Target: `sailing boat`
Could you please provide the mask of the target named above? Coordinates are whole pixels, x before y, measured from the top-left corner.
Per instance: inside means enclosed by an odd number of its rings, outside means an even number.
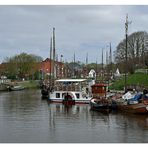
[[[55,66],[54,67],[55,63],[55,28],[53,28],[53,37],[51,37],[50,44],[50,72],[49,79],[47,80],[43,80],[42,84],[41,85],[41,90],[42,98],[47,98],[49,97],[49,93],[51,90],[52,89],[53,89],[54,84]]]

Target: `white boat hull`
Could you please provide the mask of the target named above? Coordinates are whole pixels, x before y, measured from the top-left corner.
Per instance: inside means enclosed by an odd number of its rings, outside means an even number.
[[[73,92],[67,91],[69,92],[65,91],[56,91],[54,92],[49,94],[49,101],[61,103],[65,100],[64,95],[68,94],[69,95],[71,96],[71,101],[74,101],[76,105],[77,104],[89,104],[91,97],[87,96],[83,97],[82,92]],[[59,98],[57,98],[57,93],[59,96]],[[77,95],[75,94],[79,94],[79,98]]]

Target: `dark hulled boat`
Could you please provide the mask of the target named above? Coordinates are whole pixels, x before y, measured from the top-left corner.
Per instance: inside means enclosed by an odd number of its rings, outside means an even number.
[[[107,85],[105,84],[95,84],[91,86],[92,88],[92,94],[93,96],[91,100],[90,101],[90,105],[92,110],[100,111],[101,112],[105,112],[109,113],[111,111],[112,107],[112,101],[107,98],[106,95],[106,89]]]

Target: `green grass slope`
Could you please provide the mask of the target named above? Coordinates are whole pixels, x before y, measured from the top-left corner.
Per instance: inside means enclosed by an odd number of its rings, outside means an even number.
[[[148,86],[148,74],[137,73],[135,74],[129,75],[127,78],[127,85],[139,85],[143,86],[147,88]],[[110,89],[121,90],[123,90],[125,82],[124,76],[123,78],[112,83],[114,84],[111,86],[110,85]]]

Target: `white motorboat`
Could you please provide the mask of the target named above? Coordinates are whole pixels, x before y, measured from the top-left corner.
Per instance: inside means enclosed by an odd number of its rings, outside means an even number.
[[[26,88],[20,85],[15,85],[17,86],[13,86],[9,87],[9,90],[12,91],[17,91],[24,90]]]

